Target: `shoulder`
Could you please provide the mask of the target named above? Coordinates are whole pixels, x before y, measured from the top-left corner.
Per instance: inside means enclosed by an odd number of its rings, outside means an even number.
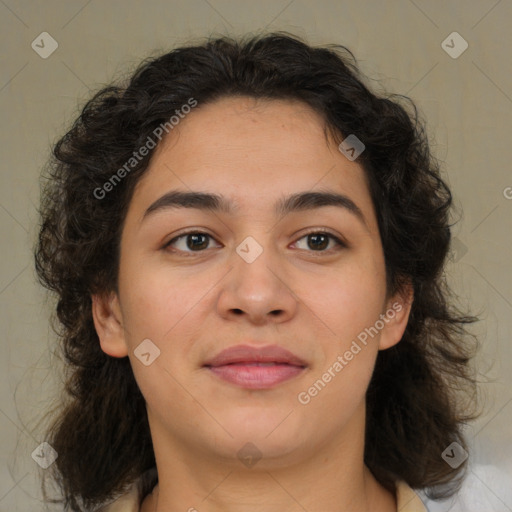
[[[139,501],[140,503],[140,493],[138,485],[134,484],[130,489],[130,490],[109,504],[102,507],[95,512],[140,512]]]
[[[397,509],[400,512],[428,512],[427,508],[423,503],[418,495],[408,484],[403,481],[398,481],[396,485],[396,489]]]

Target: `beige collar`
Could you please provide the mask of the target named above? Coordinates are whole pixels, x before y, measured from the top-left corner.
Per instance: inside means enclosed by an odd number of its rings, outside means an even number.
[[[397,506],[398,512],[428,512],[425,506],[417,495],[405,482],[401,481],[397,483]],[[114,502],[102,508],[96,512],[140,512],[139,503],[139,493],[137,484],[134,484],[129,492],[119,498]]]

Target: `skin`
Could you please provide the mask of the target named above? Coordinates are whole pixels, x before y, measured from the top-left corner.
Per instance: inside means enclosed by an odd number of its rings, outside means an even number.
[[[412,297],[410,287],[390,297],[386,289],[384,257],[374,209],[361,165],[347,159],[325,134],[322,118],[302,102],[232,97],[196,107],[156,149],[148,169],[137,185],[122,229],[118,292],[93,297],[93,316],[103,352],[115,357],[129,356],[136,380],[145,398],[160,482],[143,504],[142,511],[197,510],[203,512],[310,511],[396,511],[396,498],[379,484],[364,465],[365,396],[378,352],[399,343],[407,324]],[[242,343],[258,346],[276,344],[285,347],[307,361],[308,366],[302,374],[267,390],[247,390],[221,380],[202,365],[222,349]],[[164,193],[173,189],[220,193],[239,205],[236,214],[180,208],[158,211],[141,222],[145,210]],[[302,191],[331,191],[349,196],[363,212],[365,224],[348,210],[331,206],[274,217],[274,202],[283,196]],[[394,304],[402,308],[356,356],[305,406],[296,399],[329,369],[364,329],[373,325]],[[210,234],[200,252],[186,245],[186,237],[163,249],[165,244],[183,232],[186,227]],[[308,243],[307,228],[330,232],[348,244],[338,249],[333,239],[320,250]],[[143,339],[149,339],[162,351],[150,366],[143,365],[133,353]],[[254,238],[264,250],[254,262],[248,264],[235,250],[248,235]],[[263,456],[252,468],[244,465],[236,454],[248,442],[252,442]]]

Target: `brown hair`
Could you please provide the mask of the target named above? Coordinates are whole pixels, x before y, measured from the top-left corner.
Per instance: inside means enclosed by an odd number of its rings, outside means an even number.
[[[210,39],[201,45],[179,48],[142,63],[125,86],[107,86],[89,100],[69,131],[55,145],[41,202],[41,226],[34,258],[40,282],[57,295],[58,328],[67,369],[67,399],[48,430],[47,440],[60,455],[49,471],[60,487],[67,510],[79,511],[105,503],[144,474],[144,496],[156,482],[155,460],[143,397],[135,381],[128,358],[111,358],[101,350],[91,313],[91,295],[117,290],[121,228],[136,184],[146,170],[153,151],[139,161],[115,187],[99,200],[95,192],[145,144],[149,136],[192,96],[201,105],[227,95],[245,95],[257,98],[289,98],[304,101],[322,115],[328,128],[340,139],[354,133],[367,147],[358,159],[366,174],[375,208],[385,256],[388,293],[398,290],[405,279],[412,282],[415,296],[406,330],[399,344],[379,353],[367,396],[365,462],[379,481],[390,490],[398,478],[415,488],[429,488],[434,498],[455,492],[465,465],[452,469],[440,455],[453,440],[467,448],[461,427],[474,416],[467,406],[474,399],[475,383],[469,362],[475,348],[474,338],[468,337],[465,326],[477,318],[463,315],[455,308],[443,269],[449,252],[451,194],[429,149],[425,130],[412,100],[398,95],[378,96],[368,89],[350,51],[343,46],[313,47],[288,34],[276,33],[242,40],[226,38]]]

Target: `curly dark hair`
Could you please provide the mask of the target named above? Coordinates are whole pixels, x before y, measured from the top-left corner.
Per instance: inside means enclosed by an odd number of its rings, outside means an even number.
[[[73,126],[54,146],[52,157],[46,167],[47,181],[42,188],[39,237],[34,252],[36,269],[41,283],[57,295],[58,334],[66,367],[66,399],[47,432],[47,440],[58,453],[58,458],[48,471],[58,485],[67,510],[79,511],[107,503],[143,476],[143,498],[156,483],[155,460],[144,400],[136,382],[128,358],[114,358],[102,352],[92,316],[91,295],[117,291],[121,230],[135,186],[146,170],[154,150],[150,150],[99,200],[99,191],[170,116],[193,97],[200,106],[220,98],[239,95],[256,98],[301,100],[321,115],[328,131],[340,142],[349,134],[355,134],[367,147],[357,159],[364,170],[375,209],[385,257],[388,294],[402,289],[404,282],[413,283],[414,299],[405,333],[397,346],[379,352],[367,395],[365,462],[381,485],[392,491],[399,478],[414,488],[427,490],[433,498],[450,495],[459,488],[466,464],[454,470],[440,456],[453,440],[467,448],[462,428],[475,417],[476,380],[470,363],[479,343],[466,327],[477,318],[459,312],[443,270],[450,250],[452,194],[440,174],[440,165],[431,153],[423,120],[412,100],[402,95],[371,93],[352,53],[342,45],[312,47],[289,33],[280,32],[257,36],[208,38],[203,44],[177,48],[163,55],[144,60],[124,85],[111,85],[97,92],[86,104]]]

